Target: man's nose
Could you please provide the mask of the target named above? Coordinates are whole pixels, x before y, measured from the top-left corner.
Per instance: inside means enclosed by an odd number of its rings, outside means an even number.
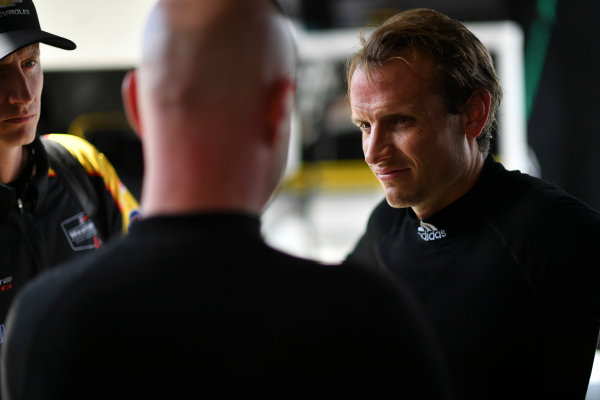
[[[22,70],[17,70],[9,81],[11,82],[8,86],[9,93],[8,94],[9,102],[12,104],[17,104],[28,105],[34,101],[34,95],[30,87],[30,83]]]
[[[389,139],[383,130],[378,126],[376,125],[371,127],[371,133],[363,137],[363,150],[366,163],[370,165],[376,164],[390,157],[390,148]]]

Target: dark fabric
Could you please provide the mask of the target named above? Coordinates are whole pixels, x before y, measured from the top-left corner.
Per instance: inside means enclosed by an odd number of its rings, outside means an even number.
[[[392,209],[384,200],[372,213],[366,232],[346,260],[366,263],[374,268],[387,270],[407,284],[422,303],[440,341],[457,389],[458,398],[537,398],[584,399],[595,353],[600,316],[599,265],[600,215],[577,199],[548,183],[515,171],[507,171],[489,156],[479,182],[471,191],[453,204],[427,219],[430,231],[426,230],[411,209]]]
[[[85,213],[94,223],[101,239],[108,239],[109,235],[106,231],[106,217],[102,214],[102,210],[99,204],[99,197],[85,169],[80,163],[78,159],[66,148],[61,144],[50,139],[42,139],[42,143],[50,161],[49,161],[63,185],[82,207]]]
[[[102,241],[95,232],[95,226],[88,218],[79,202],[73,198],[60,179],[55,176],[49,176],[49,160],[40,139],[36,138],[30,148],[35,167],[34,176],[29,169],[18,179],[16,185],[0,185],[0,344],[5,340],[4,325],[7,310],[17,292],[38,273],[68,259],[95,251],[102,246]],[[119,237],[122,231],[122,217],[118,206],[106,188],[101,176],[89,176],[103,212],[107,229],[110,238]]]
[[[354,266],[327,266],[286,255],[267,246],[261,237],[259,219],[242,213],[151,218],[133,223],[127,236],[79,263],[72,263],[44,274],[20,294],[9,317],[8,338],[2,355],[4,400],[18,399],[245,398],[375,398],[386,393],[399,398],[448,399],[442,368],[429,332],[412,299],[387,275]]]

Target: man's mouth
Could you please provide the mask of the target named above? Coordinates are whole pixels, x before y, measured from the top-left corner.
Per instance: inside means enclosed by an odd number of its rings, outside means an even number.
[[[9,118],[4,120],[5,123],[16,125],[25,124],[29,123],[33,121],[35,116],[33,115],[27,115],[25,116],[21,116]]]
[[[387,169],[378,169],[380,170],[374,169],[373,171],[374,173],[380,181],[387,181],[395,179],[407,173],[411,168],[389,168]]]

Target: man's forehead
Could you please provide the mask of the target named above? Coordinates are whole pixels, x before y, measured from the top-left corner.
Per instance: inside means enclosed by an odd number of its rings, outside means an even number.
[[[24,47],[16,51],[15,53],[25,55],[35,55],[40,53],[40,48],[39,43],[34,43],[32,44]]]
[[[1,59],[0,58],[0,63],[6,63],[18,58],[36,56],[40,55],[39,43],[35,43],[30,45],[29,45],[22,48]]]
[[[352,77],[350,84],[351,89],[357,85],[362,86],[366,85],[376,87],[386,88],[391,84],[397,83],[400,81],[411,81],[420,86],[429,86],[429,84],[434,82],[433,75],[433,64],[429,59],[413,60],[408,60],[403,57],[392,57],[380,65],[372,66],[363,65],[357,68]]]
[[[384,116],[391,113],[414,113],[423,108],[421,103],[434,101],[433,97],[439,97],[435,75],[435,65],[429,57],[420,58],[418,62],[412,62],[416,59],[407,60],[402,57],[394,57],[370,70],[366,65],[356,69],[350,84],[349,98],[352,111],[352,119],[358,121],[367,116]],[[443,101],[440,96],[436,101]]]

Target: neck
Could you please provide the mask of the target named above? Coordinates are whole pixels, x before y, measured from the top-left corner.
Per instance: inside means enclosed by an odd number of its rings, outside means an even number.
[[[233,188],[229,191],[223,190],[215,190],[216,185],[200,177],[196,177],[192,185],[185,183],[186,178],[179,177],[172,179],[144,179],[141,201],[141,211],[144,216],[167,215],[212,212],[241,212],[252,215],[260,215],[262,207],[259,200],[250,198],[249,194],[238,188]]]
[[[237,161],[225,160],[218,156],[226,153],[216,151],[212,154],[198,150],[200,146],[188,146],[188,150],[180,147],[178,151],[161,149],[153,152],[148,158],[153,160],[145,165],[144,179],[142,188],[141,211],[144,216],[222,211],[242,212],[253,215],[259,215],[267,199],[261,198],[261,191],[260,168],[255,168],[257,164],[247,158],[249,151],[245,154],[236,153],[230,156]],[[179,154],[175,159],[171,154]]]
[[[477,152],[468,165],[466,165],[462,174],[456,176],[453,180],[448,182],[446,186],[446,190],[442,192],[443,195],[435,197],[431,201],[423,203],[417,206],[413,206],[412,208],[418,218],[422,220],[429,217],[453,203],[472,189],[479,179],[484,165],[486,156],[481,153]]]
[[[7,184],[15,180],[23,171],[27,163],[29,153],[24,146],[19,146],[6,149],[0,149],[0,183]]]

